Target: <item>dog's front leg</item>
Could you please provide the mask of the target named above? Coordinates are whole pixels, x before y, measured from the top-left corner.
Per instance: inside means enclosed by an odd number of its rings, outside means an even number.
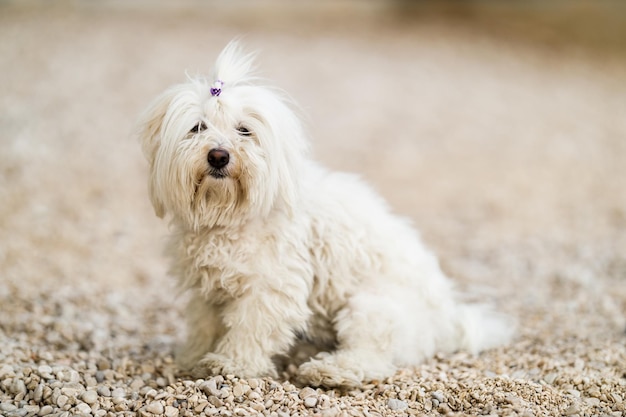
[[[186,311],[187,331],[188,333],[186,343],[180,347],[177,353],[177,363],[181,370],[186,371],[190,371],[206,353],[212,351],[216,345],[220,335],[225,332],[224,327],[219,315],[220,308],[208,302],[206,298],[200,294],[193,294],[187,306]]]
[[[231,374],[243,377],[276,376],[276,370],[271,358],[277,354],[286,353],[295,338],[295,332],[303,330],[309,315],[306,298],[300,294],[293,296],[286,294],[282,287],[280,293],[275,289],[249,291],[225,306],[222,317],[226,332],[218,342],[214,351],[204,355],[195,367],[194,376],[201,378],[211,375],[222,374]]]

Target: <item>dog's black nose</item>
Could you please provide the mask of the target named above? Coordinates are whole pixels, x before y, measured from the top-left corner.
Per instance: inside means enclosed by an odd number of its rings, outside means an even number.
[[[229,154],[227,150],[216,148],[209,151],[208,156],[208,162],[210,166],[215,168],[220,169],[226,166],[229,162]]]

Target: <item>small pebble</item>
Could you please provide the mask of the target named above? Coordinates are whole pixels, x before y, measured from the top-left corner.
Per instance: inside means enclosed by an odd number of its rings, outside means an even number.
[[[264,404],[258,403],[253,403],[249,405],[251,406],[250,407],[256,411],[260,413],[266,410],[263,405]]]
[[[408,404],[404,401],[392,398],[388,400],[387,406],[392,410],[403,410],[407,408]]]
[[[165,411],[164,413],[166,417],[177,417],[179,414],[179,409],[172,406],[167,406],[165,407]]]
[[[259,401],[263,399],[262,395],[255,391],[250,391],[247,396],[248,396],[248,399],[252,401]]]
[[[11,391],[14,395],[27,393],[26,392],[26,387],[24,381],[16,378],[13,382],[11,386]]]
[[[445,398],[444,394],[440,391],[435,391],[431,394],[432,396],[432,398],[436,399],[439,403],[443,403],[445,402]]]
[[[98,400],[98,393],[94,391],[87,391],[82,394],[81,399],[86,403],[90,405],[95,404]]]
[[[99,358],[96,364],[99,371],[102,371],[110,369],[110,363],[107,359],[103,358]]]
[[[42,398],[43,400],[44,385],[42,384],[38,384],[33,393],[33,400],[37,403],[41,402]]]
[[[38,413],[39,416],[45,416],[52,413],[53,411],[53,407],[49,405],[42,406]]]
[[[326,394],[321,394],[318,399],[318,406],[319,408],[326,409],[330,407],[330,397]]]
[[[97,394],[103,397],[109,397],[111,396],[111,392],[108,386],[104,385],[103,386],[99,386],[97,389]]]
[[[201,401],[194,409],[195,412],[198,413],[202,412],[208,405],[209,403],[206,401]]]
[[[88,404],[82,403],[80,403],[76,405],[75,409],[79,412],[85,414],[91,414],[91,408]]]
[[[310,396],[304,399],[304,403],[305,407],[310,408],[316,407],[318,399],[316,397]]]
[[[238,383],[233,387],[233,395],[236,397],[240,397],[244,395],[245,391],[245,389],[243,385]]]
[[[0,367],[0,380],[2,380],[7,377],[11,377],[15,375],[13,369],[13,367],[7,364],[3,365],[5,366]]]
[[[61,392],[68,397],[72,398],[76,398],[80,396],[84,391],[86,389],[82,386],[78,385],[70,385],[68,384],[61,389]]]
[[[299,397],[304,400],[305,399],[312,396],[317,397],[317,391],[309,387],[304,387],[299,393]]]
[[[200,389],[208,395],[211,395],[216,396],[220,395],[220,392],[217,387],[217,383],[216,383],[215,379],[211,379],[201,384]]]
[[[126,395],[126,393],[124,389],[122,388],[115,388],[112,392],[112,397],[117,398],[124,398]]]
[[[43,399],[47,399],[50,398],[53,392],[53,391],[50,387],[46,385],[43,389]]]
[[[64,395],[59,395],[56,401],[56,403],[59,408],[63,408],[67,403],[69,399],[68,396]]]
[[[0,403],[0,411],[7,412],[11,412],[16,410],[18,408],[14,405],[9,403]]]
[[[223,401],[219,398],[213,395],[212,395],[208,397],[208,401],[214,406],[217,407],[221,407],[224,405]]]
[[[131,390],[133,391],[137,391],[145,385],[145,382],[140,378],[135,378],[130,385]]]
[[[338,408],[334,407],[332,408],[326,409],[321,412],[321,417],[336,417],[340,415],[342,413],[341,412]]]
[[[591,397],[585,399],[586,404],[590,406],[595,407],[600,405],[600,400],[597,398]]]
[[[164,408],[160,401],[154,401],[145,406],[145,410],[151,413],[160,415],[164,413]]]
[[[42,365],[38,367],[37,370],[40,375],[45,378],[49,378],[51,377],[52,369],[50,366],[46,365]]]

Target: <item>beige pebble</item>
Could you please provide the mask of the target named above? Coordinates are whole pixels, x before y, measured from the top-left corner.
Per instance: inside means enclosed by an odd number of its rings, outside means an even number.
[[[311,396],[304,398],[304,403],[305,407],[310,408],[312,408],[316,406],[318,401],[316,397],[312,396]]]
[[[49,405],[45,405],[39,410],[38,415],[41,416],[45,416],[52,413],[53,411],[53,407]]]
[[[330,398],[329,396],[325,394],[321,394],[318,398],[318,407],[322,409],[325,409],[330,407]]]
[[[40,375],[45,378],[49,378],[51,373],[52,373],[52,369],[50,366],[46,365],[42,365],[38,367],[37,370]]]
[[[105,397],[109,397],[111,396],[111,392],[108,386],[104,385],[103,386],[99,386],[97,389],[97,393],[101,396]]]
[[[159,414],[159,415],[164,413],[164,408],[160,401],[154,401],[145,406],[145,410],[151,413],[155,414]]]
[[[321,416],[324,417],[337,417],[341,415],[341,410],[335,407],[327,409],[323,410],[322,409]]]
[[[112,397],[117,398],[124,398],[126,395],[126,393],[124,389],[122,388],[116,388],[112,391],[111,395]]]
[[[79,412],[80,413],[87,414],[91,414],[91,408],[88,404],[82,403],[80,403],[76,405],[75,410]]]
[[[176,417],[179,415],[179,411],[178,408],[171,406],[166,406],[165,409],[164,413],[166,417]]]
[[[194,407],[194,411],[197,413],[199,413],[203,411],[209,404],[209,402],[208,401],[202,400]]]
[[[212,395],[208,397],[209,404],[210,403],[216,407],[222,407],[224,403],[221,399],[213,395]]]
[[[237,383],[233,388],[233,394],[235,397],[239,397],[243,396],[246,391],[245,392],[245,388],[243,384]]]
[[[299,393],[299,397],[304,400],[305,399],[309,397],[317,397],[317,391],[309,387],[304,387]]]
[[[259,401],[263,399],[262,395],[259,393],[255,391],[249,391],[247,395],[248,399],[252,401]]]
[[[86,403],[91,405],[92,404],[96,403],[98,400],[98,396],[97,392],[93,391],[87,391],[82,394],[81,399]]]
[[[262,403],[253,403],[249,406],[254,410],[258,412],[262,412],[266,410]]]
[[[144,382],[141,378],[135,378],[130,385],[130,387],[132,391],[137,391],[146,384]]]
[[[64,395],[59,395],[56,401],[56,403],[59,408],[63,408],[67,403],[69,399],[68,396]]]

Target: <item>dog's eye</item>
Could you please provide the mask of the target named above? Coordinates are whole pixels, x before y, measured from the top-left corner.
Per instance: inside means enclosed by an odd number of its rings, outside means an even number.
[[[238,131],[240,135],[248,137],[249,136],[252,134],[249,129],[248,129],[244,126],[239,126],[238,128],[237,126],[237,131]]]
[[[198,122],[190,131],[190,133],[198,133],[203,131],[207,129],[207,127],[205,123],[203,122]]]

